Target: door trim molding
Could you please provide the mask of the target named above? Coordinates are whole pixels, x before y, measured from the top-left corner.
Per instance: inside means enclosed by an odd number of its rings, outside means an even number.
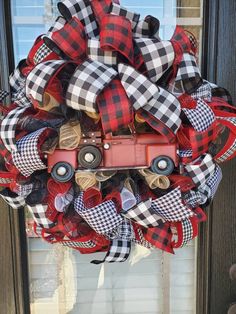
[[[3,290],[7,289],[8,291],[2,291],[0,295],[1,310],[3,313],[20,314],[26,314],[30,313],[29,289],[28,270],[27,241],[25,229],[25,224],[24,209],[15,210],[11,208],[3,202],[1,202],[0,211],[1,216],[7,219],[0,219],[0,234],[4,232],[1,238],[2,240],[7,239],[7,245],[1,245],[1,253],[3,265],[3,271],[6,272],[4,279],[9,282],[2,282],[1,287]],[[0,0],[0,70],[0,88],[7,90],[9,89],[8,76],[14,69],[14,55],[12,33],[11,9],[10,5],[11,1]],[[4,300],[4,296],[7,292],[11,297],[7,300]]]

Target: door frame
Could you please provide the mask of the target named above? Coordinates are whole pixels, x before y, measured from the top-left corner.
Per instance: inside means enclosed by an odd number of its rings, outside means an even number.
[[[0,202],[0,236],[1,240],[0,251],[1,260],[0,265],[1,280],[0,293],[0,308],[3,313],[20,314],[26,314],[30,313],[29,283],[28,270],[28,257],[27,242],[25,226],[24,208],[20,208],[18,211],[11,208],[1,199]],[[14,60],[14,55],[12,34],[10,1],[0,0],[0,89],[9,90],[9,85],[8,80],[9,74],[15,69]]]
[[[236,301],[236,287],[234,282],[230,281],[227,270],[236,258],[236,248],[231,241],[232,236],[228,231],[236,222],[233,207],[235,194],[227,199],[223,196],[229,192],[227,180],[224,180],[216,199],[207,210],[208,221],[200,226],[198,241],[197,274],[197,314],[216,314],[226,313],[228,307],[231,302]],[[0,251],[2,273],[4,274],[0,291],[0,301],[2,312],[9,313],[26,314],[30,313],[29,281],[28,266],[28,253],[23,209],[16,211],[9,208],[5,203],[1,202],[0,211],[1,215],[0,228],[2,243]],[[229,67],[236,63],[236,57],[232,55],[236,40],[232,43],[233,37],[236,33],[234,18],[236,14],[235,0],[224,2],[217,0],[204,0],[203,28],[202,69],[203,77],[212,82],[218,83],[229,89],[235,98],[236,92],[232,76],[226,77],[221,75],[221,71],[232,73]],[[8,89],[8,77],[15,67],[12,34],[10,1],[0,0],[0,88]],[[222,168],[226,177],[230,179],[233,185],[233,171],[236,165],[235,160]],[[219,253],[219,229],[224,239],[224,248]],[[229,212],[226,220],[221,210],[222,207]],[[222,28],[227,25],[228,33],[224,35]],[[226,62],[230,57],[232,62]],[[223,266],[224,271],[220,272]]]

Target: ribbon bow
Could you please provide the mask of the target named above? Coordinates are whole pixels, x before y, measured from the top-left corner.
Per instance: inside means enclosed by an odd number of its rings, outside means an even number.
[[[124,64],[119,64],[118,69],[122,84],[135,110],[144,109],[166,125],[167,127],[171,129],[173,133],[176,133],[181,124],[180,115],[180,104],[176,97],[163,88],[159,87],[154,84],[143,75],[139,73],[132,67]]]

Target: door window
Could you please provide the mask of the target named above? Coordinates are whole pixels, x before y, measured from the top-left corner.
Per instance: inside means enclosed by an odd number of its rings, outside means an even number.
[[[195,305],[196,247],[196,241],[193,241],[185,247],[176,251],[176,255],[170,255],[157,250],[153,251],[137,246],[133,250],[132,255],[126,263],[95,265],[88,263],[95,257],[91,255],[82,255],[78,252],[59,245],[50,245],[35,236],[32,230],[32,219],[27,215],[27,228],[29,247],[29,252],[31,310],[32,314],[48,313],[53,314],[63,314],[67,313],[74,314],[129,314],[133,313],[152,314],[165,313],[178,314],[195,314]],[[182,25],[195,35],[201,45],[202,5],[201,0],[184,0],[180,1],[170,0],[122,0],[121,4],[133,11],[141,12],[142,17],[150,14],[157,17],[161,21],[160,38],[169,39],[173,32],[176,24]],[[13,33],[15,57],[16,63],[27,56],[28,52],[37,36],[46,32],[57,15],[56,0],[12,0]],[[105,254],[97,253],[95,259],[102,259]]]

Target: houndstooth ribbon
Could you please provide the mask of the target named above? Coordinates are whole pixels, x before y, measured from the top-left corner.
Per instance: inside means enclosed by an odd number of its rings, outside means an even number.
[[[123,64],[119,64],[118,69],[122,84],[126,92],[132,103],[135,110],[143,109],[147,111],[151,114],[156,118],[162,122],[168,127],[175,133],[176,133],[179,128],[181,123],[180,116],[180,104],[177,98],[166,90],[160,87],[158,87],[149,80],[143,75],[138,73],[135,69],[130,66]]]
[[[73,16],[75,16],[81,21],[84,26],[85,30],[86,33],[89,38],[96,37],[99,35],[99,31],[98,26],[96,19],[92,10],[91,4],[89,0],[64,0],[63,2],[59,2],[58,5],[58,9],[63,17],[65,17],[68,22]]]
[[[189,242],[193,239],[193,227],[191,221],[189,219],[185,219],[185,220],[181,222],[182,226],[183,238],[182,242],[181,247],[185,246]]]
[[[27,107],[23,108],[16,108],[10,111],[1,122],[1,128],[0,132],[1,138],[4,144],[4,145],[8,151],[15,151],[17,150],[15,133],[17,125],[18,122],[21,117],[22,114],[26,111]]]
[[[201,86],[193,93],[191,95],[192,98],[196,99],[200,98],[205,100],[206,101],[211,102],[212,98],[212,89],[211,85],[208,81],[204,80]]]
[[[26,82],[26,96],[30,98],[32,97],[33,99],[37,101],[41,104],[43,103],[43,98],[44,92],[46,87],[53,75],[60,67],[66,63],[66,61],[62,60],[51,60],[53,61],[48,61],[37,64],[29,74],[27,77]]]
[[[195,161],[191,164],[185,165],[185,169],[188,175],[190,176],[197,187],[202,186],[206,184],[208,178],[214,173],[215,169],[215,164],[210,154],[205,154],[202,160],[199,160]]]
[[[70,241],[62,241],[58,243],[60,243],[64,246],[72,248],[92,248],[96,247],[96,243],[92,240],[84,241],[83,242],[72,240]]]
[[[198,190],[196,191],[190,190],[183,196],[184,200],[187,205],[188,206],[192,208],[197,208],[198,206],[206,203],[208,198],[207,197],[207,196],[203,194],[203,193]]]
[[[25,177],[29,177],[33,172],[37,170],[41,170],[46,168],[46,166],[41,159],[39,154],[38,143],[40,135],[48,128],[43,128],[27,135],[22,138],[16,143],[17,147],[17,151],[13,151],[12,154],[12,159],[16,167]]]
[[[198,98],[196,108],[192,109],[184,108],[182,109],[185,114],[193,127],[196,131],[201,132],[207,130],[210,126],[215,120],[215,116],[213,111],[212,110],[204,100]]]
[[[68,106],[73,108],[77,110],[83,110],[91,112],[96,112],[97,110],[96,99],[99,94],[112,80],[117,74],[117,73],[114,69],[103,64],[97,61],[93,61],[88,59],[83,63],[77,67],[69,83],[66,96],[66,102]]]
[[[171,42],[167,41],[160,41],[156,39],[144,38],[138,38],[140,39],[135,39],[135,41],[142,54],[147,70],[147,74],[149,78],[152,82],[156,83],[161,77],[169,68],[173,63],[175,56],[174,50]]]
[[[109,250],[106,255],[104,259],[105,260],[98,261],[100,260],[95,260],[91,261],[91,263],[96,264],[100,264],[106,262],[110,263],[117,262],[123,262],[127,260],[130,254],[131,248],[131,241],[122,239],[115,239],[111,241],[111,244]]]
[[[83,201],[83,193],[79,193],[81,194],[75,199],[74,203],[74,207],[77,213],[94,229],[97,233],[102,234],[111,232],[114,229],[118,227],[118,225],[122,223],[122,218],[121,216],[117,214],[116,208],[114,202],[110,200],[102,203],[94,207],[90,208],[86,208]]]
[[[151,205],[154,212],[162,217],[164,220],[169,221],[178,221],[183,220],[190,217],[194,215],[194,213],[188,208],[184,205],[182,201],[182,197],[180,187],[177,187],[177,188],[162,196],[154,200],[153,200]]]

